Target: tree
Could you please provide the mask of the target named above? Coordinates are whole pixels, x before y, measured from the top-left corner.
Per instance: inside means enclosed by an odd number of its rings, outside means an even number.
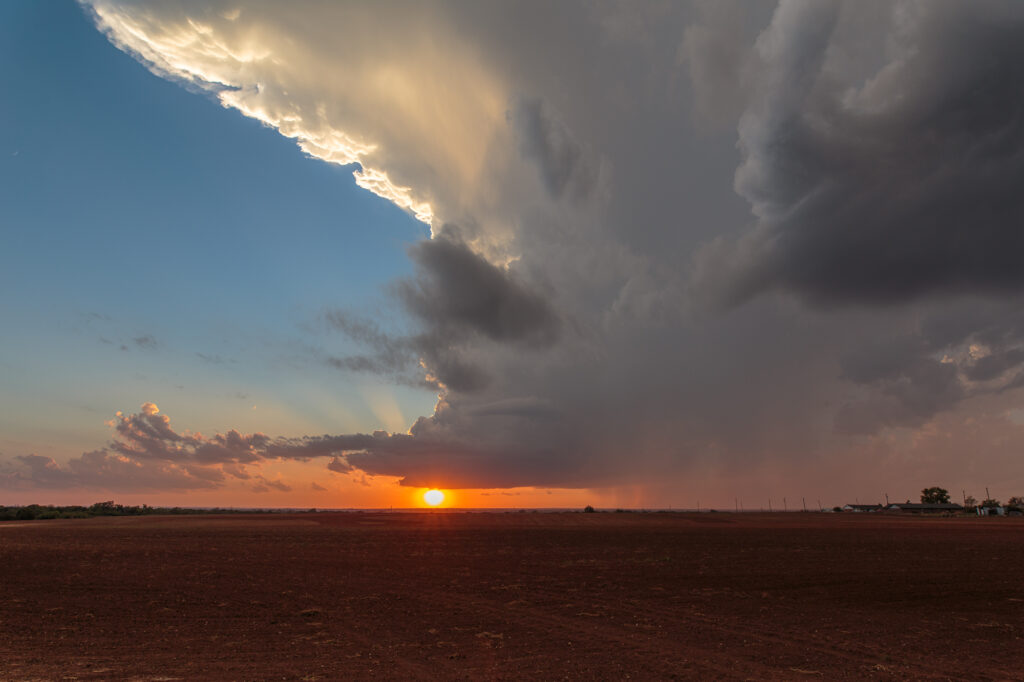
[[[593,513],[596,511],[595,510],[591,505],[587,505],[584,509],[583,511],[586,513]]]
[[[1008,506],[1015,507],[1020,509],[1024,509],[1024,497],[1020,496],[1015,496],[1008,499]]]
[[[965,509],[970,510],[975,509],[978,505],[978,500],[971,495],[965,497],[964,505]]]
[[[926,488],[921,491],[921,503],[930,504],[941,504],[950,502],[950,497],[949,493],[946,489],[939,487],[929,487],[931,488]]]
[[[992,498],[988,498],[981,503],[981,506],[987,508],[999,507],[1002,506],[1001,502],[997,500]]]
[[[111,500],[108,501],[98,502],[90,506],[89,512],[94,515],[107,516],[116,514],[116,509],[115,502]]]

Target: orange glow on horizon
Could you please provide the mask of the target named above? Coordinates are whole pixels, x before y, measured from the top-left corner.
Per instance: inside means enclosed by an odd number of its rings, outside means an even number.
[[[100,500],[112,499],[119,504],[160,506],[245,508],[340,509],[417,509],[436,508],[428,504],[424,496],[432,487],[403,485],[400,477],[357,472],[346,474],[325,471],[322,462],[280,461],[265,461],[257,470],[263,478],[285,485],[257,490],[252,481],[225,477],[225,484],[217,488],[186,491],[135,491],[112,494],[108,491],[81,488],[46,491],[33,489],[10,491],[5,497],[5,503],[16,505],[27,504],[88,505]],[[448,488],[440,490],[444,496],[437,509],[455,509],[583,508],[587,504],[597,507],[612,507],[622,505],[620,501],[601,491],[580,489],[550,489],[525,486],[513,488]]]

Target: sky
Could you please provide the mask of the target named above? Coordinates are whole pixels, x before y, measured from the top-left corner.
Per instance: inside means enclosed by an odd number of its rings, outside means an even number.
[[[929,485],[1001,498],[1024,494],[1024,194],[1017,189],[1024,169],[1024,6],[1014,2],[588,2],[528,3],[124,2],[89,0],[78,3],[8,2],[0,10],[0,427],[0,503],[73,503],[103,499],[152,504],[314,507],[420,506],[423,489],[441,487],[452,506],[551,507],[774,507],[915,499]]]

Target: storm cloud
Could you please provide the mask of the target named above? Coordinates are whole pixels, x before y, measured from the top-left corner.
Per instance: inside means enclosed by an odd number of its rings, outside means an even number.
[[[109,423],[114,436],[106,446],[60,463],[49,457],[33,454],[16,456],[0,463],[0,487],[14,490],[33,489],[93,488],[116,491],[184,491],[222,488],[229,480],[258,480],[260,485],[283,490],[284,483],[278,480],[268,481],[259,472],[259,463],[266,458],[266,449],[272,440],[261,434],[244,435],[235,430],[207,437],[199,433],[177,432],[172,428],[169,415],[161,414],[156,404],[146,402],[138,413],[128,414],[118,412]]]
[[[557,339],[559,319],[546,300],[514,279],[511,273],[492,264],[462,244],[443,237],[418,243],[411,250],[411,256],[419,267],[421,275],[415,281],[398,283],[397,293],[409,311],[440,333],[456,336],[479,334],[493,341],[548,345]]]
[[[925,296],[970,293],[1011,294],[1024,288],[1024,197],[1017,186],[1024,168],[1024,91],[1020,86],[1024,72],[1024,8],[1013,2],[933,3],[783,3],[755,45],[757,91],[739,123],[740,165],[736,174],[736,190],[749,201],[757,220],[754,230],[717,253],[720,244],[703,254],[725,268],[724,296],[733,303],[773,288],[792,291],[819,305],[859,303],[888,304]],[[869,43],[878,44],[880,59],[866,60],[859,53],[866,34]]]
[[[927,463],[950,475],[976,475],[978,458],[1006,467],[1009,441],[1024,443],[1013,418],[1020,396],[1024,325],[1020,323],[1024,202],[1021,198],[1024,8],[1013,2],[781,2],[776,8],[714,3],[405,3],[281,5],[277,3],[126,3],[98,0],[87,3],[108,39],[163,77],[178,81],[292,138],[310,157],[355,168],[356,182],[429,223],[431,237],[408,248],[414,273],[390,287],[401,321],[337,311],[324,315],[330,329],[365,347],[365,353],[318,358],[347,374],[368,372],[437,390],[437,406],[402,433],[371,432],[284,439],[238,433],[191,441],[144,412],[129,419],[108,454],[213,472],[257,466],[261,458],[322,459],[332,472],[399,475],[407,485],[492,486],[705,486],[716,480],[758,491],[765,480],[856,479],[869,469],[909,480]],[[1008,441],[957,459],[978,423],[990,424]],[[38,476],[60,476],[32,461]],[[1006,479],[1024,480],[1019,466]]]
[[[490,380],[485,368],[467,361],[462,352],[467,345],[483,341],[527,347],[550,347],[559,337],[562,321],[548,299],[531,290],[517,278],[514,269],[494,265],[459,240],[457,226],[444,225],[436,238],[410,247],[410,255],[417,267],[418,276],[393,283],[393,293],[418,326],[417,333],[405,336],[384,333],[372,320],[359,319],[343,311],[329,311],[325,317],[330,325],[354,341],[373,350],[370,354],[328,358],[327,363],[340,369],[401,377],[415,360],[422,358],[430,373],[428,378],[419,377],[422,383],[438,388],[471,391],[483,388]]]
[[[574,199],[580,199],[588,195],[597,183],[600,170],[598,163],[571,135],[561,122],[547,113],[540,99],[524,99],[515,106],[512,118],[518,130],[522,155],[536,163],[547,190],[556,199],[566,195]]]

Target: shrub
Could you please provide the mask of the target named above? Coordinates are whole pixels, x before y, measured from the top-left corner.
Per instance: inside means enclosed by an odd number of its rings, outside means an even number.
[[[588,505],[582,510],[586,513],[594,513],[595,509],[590,505]]]

